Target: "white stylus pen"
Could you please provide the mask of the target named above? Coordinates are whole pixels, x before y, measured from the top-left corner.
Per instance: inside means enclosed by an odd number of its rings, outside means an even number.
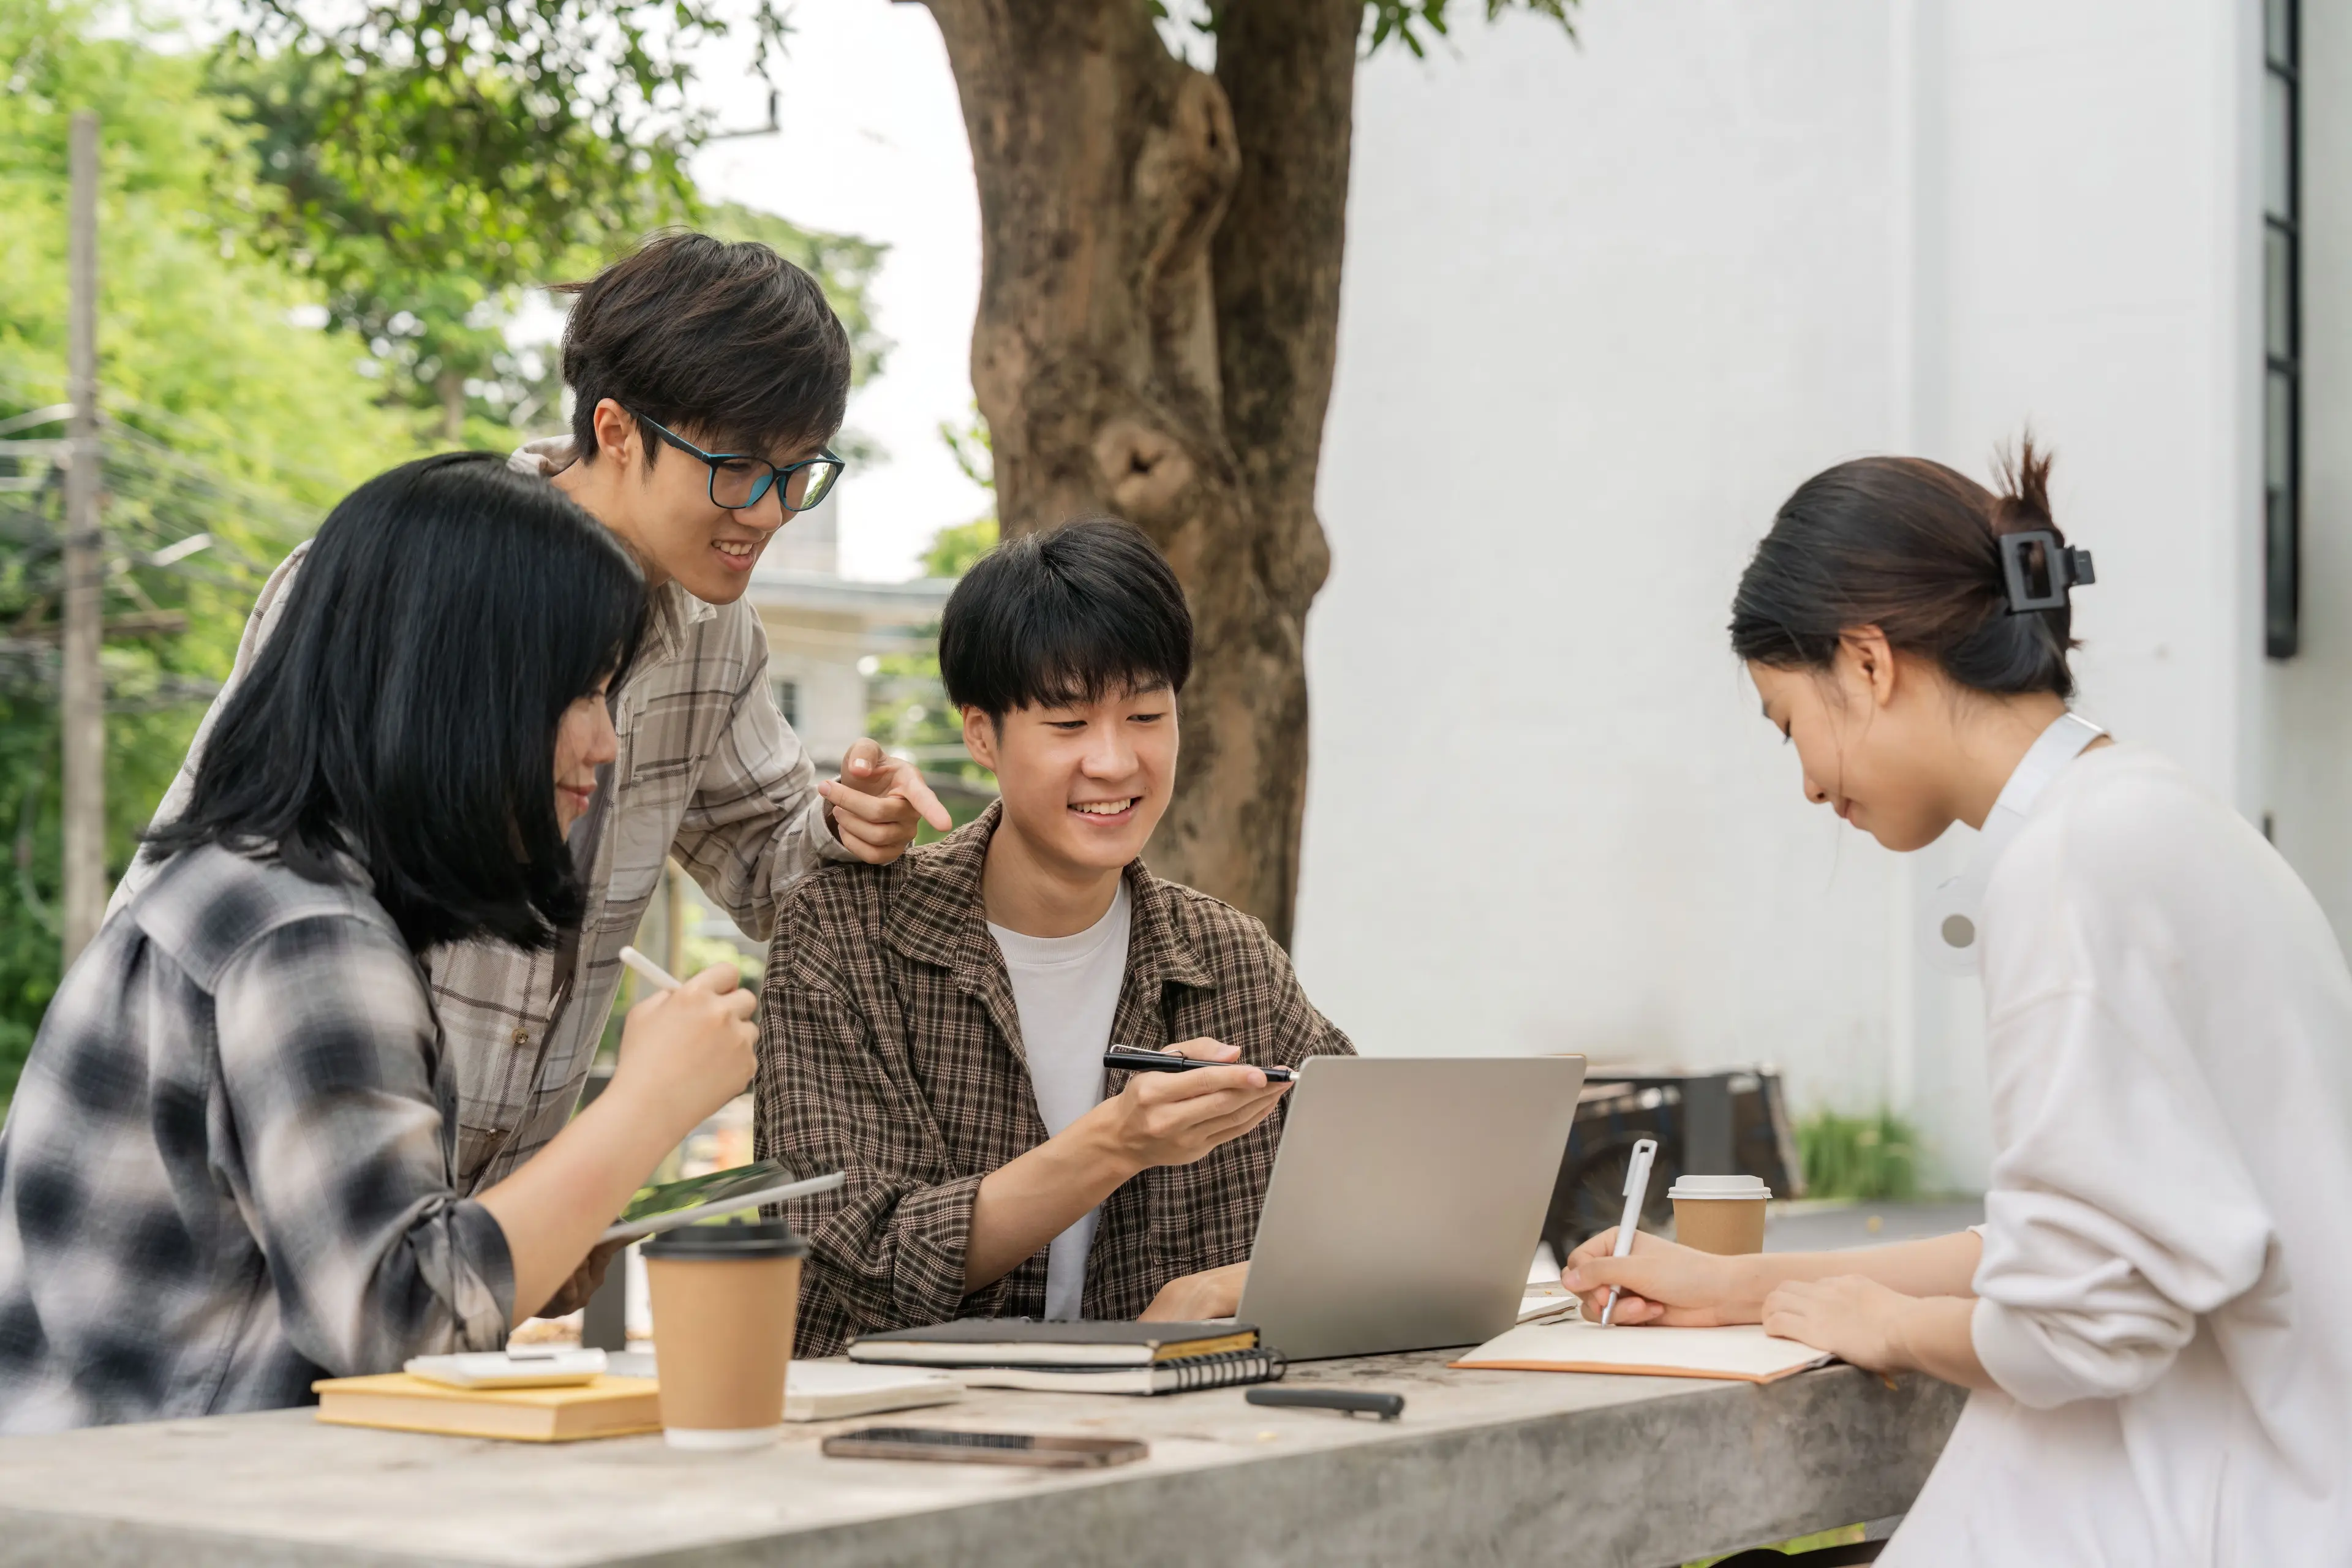
[[[633,946],[624,945],[618,955],[622,963],[649,983],[663,990],[676,990],[681,988],[680,981]]]
[[[1658,1145],[1654,1139],[1638,1140],[1633,1149],[1623,1193],[1626,1201],[1612,1256],[1621,1258],[1630,1255],[1646,1193],[1646,1186]],[[1609,1326],[1622,1288],[1612,1286],[1601,1320],[1601,1326]]]

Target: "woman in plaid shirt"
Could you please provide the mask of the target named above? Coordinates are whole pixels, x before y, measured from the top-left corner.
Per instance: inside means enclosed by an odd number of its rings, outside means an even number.
[[[887,863],[914,838],[919,816],[944,831],[950,821],[911,763],[886,757],[870,739],[852,746],[837,780],[822,780],[771,693],[768,645],[745,592],[767,542],[836,483],[844,465],[829,446],[843,420],[851,374],[850,342],[815,280],[765,246],[675,232],[659,237],[578,288],[564,328],[562,370],[576,404],[570,436],[530,443],[512,466],[578,502],[607,529],[644,572],[646,631],[625,680],[614,680],[609,706],[617,742],[569,839],[583,890],[555,942],[527,949],[487,937],[445,943],[424,955],[457,1097],[457,1171],[462,1191],[484,1193],[513,1173],[567,1124],[600,1046],[629,943],[673,858],[745,933],[766,939],[783,892],[825,861]],[[179,819],[220,716],[276,636],[311,547],[295,550],[265,584],[242,637],[234,671],[155,820]],[[601,1269],[602,1255],[551,1306],[558,1312],[581,1305]],[[127,872],[113,907],[135,895],[155,870],[144,855]],[[494,626],[506,613],[495,598],[476,598],[477,614]]]
[[[641,573],[607,531],[558,491],[479,453],[408,464],[359,488],[322,526],[277,632],[219,719],[184,814],[153,837],[159,865],[68,972],[46,1016],[0,1139],[0,1431],[32,1431],[301,1404],[313,1378],[390,1371],[415,1353],[494,1349],[557,1290],[667,1149],[748,1081],[753,1068],[751,996],[719,969],[632,1012],[612,1087],[532,1161],[474,1197],[457,1179],[456,1079],[420,953],[469,939],[543,950],[579,912],[583,890],[563,838],[616,748],[604,698],[636,650],[647,613]]]

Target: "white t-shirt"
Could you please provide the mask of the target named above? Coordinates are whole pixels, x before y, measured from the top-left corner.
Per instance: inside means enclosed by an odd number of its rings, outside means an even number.
[[[2324,913],[2284,861],[2245,821],[2157,754],[2122,745],[2084,753],[2053,780],[1991,873],[1983,902],[1984,986],[1994,1149],[1971,1330],[1974,1348],[1999,1391],[1975,1394],[1881,1568],[1979,1568],[1987,1563],[2161,1564],[2170,1568],[2352,1562],[2352,975]]]
[[[1024,1048],[1042,1121],[1049,1135],[1057,1135],[1102,1100],[1103,1062],[1124,977],[1130,927],[1130,896],[1122,877],[1109,910],[1090,929],[1065,938],[1031,937],[992,923],[988,927],[1004,958],[1016,1005]],[[1099,1213],[1092,1209],[1053,1240],[1049,1247],[1045,1318],[1066,1321],[1081,1317],[1086,1265]]]

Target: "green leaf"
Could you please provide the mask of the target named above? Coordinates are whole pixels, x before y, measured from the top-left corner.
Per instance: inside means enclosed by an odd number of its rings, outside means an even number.
[[[1420,27],[1440,37],[1450,37],[1449,0],[1366,0],[1361,55],[1368,59],[1391,42],[1400,44],[1416,58],[1426,58],[1426,47]],[[1496,21],[1507,12],[1517,8],[1556,21],[1571,40],[1575,38],[1574,11],[1580,0],[1484,0],[1486,21]]]

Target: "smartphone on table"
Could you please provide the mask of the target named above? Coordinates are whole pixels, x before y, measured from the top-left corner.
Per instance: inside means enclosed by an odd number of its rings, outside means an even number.
[[[1139,1460],[1149,1455],[1149,1445],[1139,1440],[1064,1436],[992,1433],[896,1426],[873,1426],[824,1438],[821,1450],[829,1457],[1016,1465],[1061,1468],[1101,1468]]]

